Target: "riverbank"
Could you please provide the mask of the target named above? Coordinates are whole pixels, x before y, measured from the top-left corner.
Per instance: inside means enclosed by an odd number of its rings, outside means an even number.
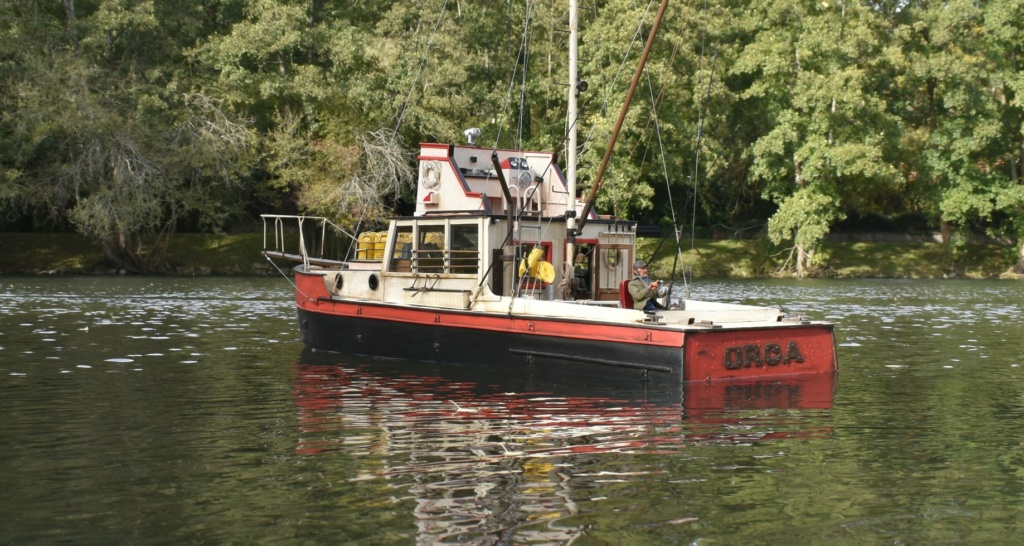
[[[822,277],[841,278],[1021,278],[1011,274],[1006,247],[997,245],[970,245],[953,257],[942,244],[930,242],[828,242],[820,253],[827,265],[814,274]],[[788,277],[792,274],[779,272],[789,256],[789,250],[774,247],[764,240],[694,240],[692,250],[687,240],[678,262],[673,241],[642,237],[637,244],[638,257],[652,262],[652,273],[659,278],[669,278],[674,268],[678,276],[682,270],[694,278],[730,278],[734,279]],[[108,275],[125,273],[110,266],[100,250],[87,239],[76,234],[58,233],[2,233],[4,252],[0,253],[0,275]],[[161,273],[175,276],[216,275],[264,276],[277,274],[277,269],[259,254],[263,245],[263,233],[219,235],[182,233],[174,236]]]
[[[825,264],[808,276],[831,278],[902,278],[919,279],[964,278],[971,279],[1022,278],[1012,272],[1012,264],[1005,246],[986,244],[970,244],[953,256],[947,247],[938,242],[825,242],[817,260]],[[791,258],[791,249],[774,247],[767,240],[696,240],[691,250],[689,242],[685,242],[681,258],[689,275],[695,278],[722,278],[735,279],[793,277],[792,271],[785,271],[784,267]],[[654,275],[663,278],[671,276],[675,261],[675,248],[669,240],[659,245],[659,240],[641,239],[638,243],[638,257],[652,261]]]
[[[0,253],[0,275],[114,275],[127,273],[112,267],[99,248],[88,239],[77,234],[61,233],[0,233],[7,251]],[[174,235],[159,274],[182,276],[207,275],[274,275],[277,271],[261,254],[263,239],[263,233],[226,234],[222,235],[183,233]]]

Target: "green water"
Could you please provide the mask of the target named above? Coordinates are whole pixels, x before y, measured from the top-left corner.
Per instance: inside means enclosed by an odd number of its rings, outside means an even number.
[[[690,287],[693,297],[781,306],[835,322],[841,372],[834,382],[679,393],[623,384],[579,388],[444,366],[362,361],[305,352],[297,339],[290,286],[282,279],[3,278],[0,295],[0,544],[224,543],[271,544],[1013,544],[1024,534],[1024,348],[1024,283],[990,281],[799,281],[703,282]]]

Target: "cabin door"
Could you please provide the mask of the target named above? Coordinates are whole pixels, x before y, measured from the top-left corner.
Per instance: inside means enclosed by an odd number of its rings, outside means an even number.
[[[608,301],[619,301],[619,286],[621,281],[631,277],[631,265],[634,259],[634,248],[632,244],[599,244],[597,248],[594,268],[596,283],[594,299]]]

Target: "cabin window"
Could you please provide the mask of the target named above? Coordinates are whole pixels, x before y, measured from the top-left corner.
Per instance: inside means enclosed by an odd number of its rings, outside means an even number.
[[[444,273],[445,243],[445,225],[420,225],[418,231],[418,243],[415,252],[415,258],[414,269],[421,273]]]
[[[425,223],[415,222],[396,226],[394,231],[395,241],[389,257],[389,271],[398,273],[435,274],[443,273],[461,275],[478,275],[481,268],[481,259],[479,246],[481,235],[479,223],[455,223],[448,221],[443,223]]]
[[[397,226],[395,233],[395,238],[389,270],[399,272],[412,272],[412,251],[413,233],[412,226]]]
[[[449,272],[455,274],[477,274],[479,270],[479,253],[478,249],[479,233],[478,224],[454,224],[450,226],[450,263]]]

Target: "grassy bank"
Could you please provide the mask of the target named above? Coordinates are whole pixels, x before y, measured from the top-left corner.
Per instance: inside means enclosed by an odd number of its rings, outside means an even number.
[[[942,244],[935,243],[829,243],[821,252],[825,265],[816,275],[838,278],[997,278],[1007,273],[1011,265],[1004,247],[992,245],[970,246],[953,257]],[[0,253],[0,275],[41,274],[117,274],[97,247],[85,238],[72,234],[28,233],[1,233],[4,251]],[[260,254],[263,242],[262,233],[225,235],[175,234],[166,259],[165,273],[179,275],[267,275],[277,272]],[[789,256],[788,250],[775,248],[763,240],[696,240],[692,249],[688,240],[681,255],[682,267],[695,278],[764,278],[790,275],[779,271]],[[643,238],[638,241],[638,256],[652,262],[653,272],[658,277],[669,277],[676,259],[674,245],[671,241]]]
[[[972,245],[953,256],[943,244],[934,243],[836,242],[826,244],[819,254],[819,261],[824,264],[812,275],[833,278],[998,278],[1006,276],[1012,265],[1004,247],[993,245]],[[790,257],[790,250],[774,247],[764,240],[695,240],[691,250],[689,241],[685,242],[680,259],[689,274],[696,278],[760,278],[793,276],[783,269]],[[676,260],[674,244],[650,239],[641,239],[638,243],[638,257],[651,260],[656,277],[669,277]]]
[[[58,233],[1,233],[6,251],[0,254],[0,274],[7,275],[30,274],[120,274],[108,262],[100,249],[89,240],[76,234]],[[275,269],[260,254],[263,243],[263,233],[220,235],[183,233],[174,235],[165,259],[164,273],[178,275],[263,275],[275,273]]]

